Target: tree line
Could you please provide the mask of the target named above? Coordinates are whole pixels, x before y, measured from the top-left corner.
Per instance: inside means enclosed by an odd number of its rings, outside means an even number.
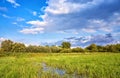
[[[25,44],[11,41],[12,40],[4,40],[6,41],[2,41],[1,45],[0,50],[1,53],[6,52],[13,52],[17,53],[22,52],[26,52],[30,53],[28,52],[39,53],[70,53],[74,52],[78,53],[91,52],[120,52],[120,44],[112,44],[104,46],[97,45],[93,43],[94,44],[91,44],[88,46],[84,48],[79,47],[71,48],[71,44],[68,42],[62,42],[61,46],[53,46],[55,45],[51,46],[47,46],[49,45],[43,46],[39,46],[33,45],[25,46]]]

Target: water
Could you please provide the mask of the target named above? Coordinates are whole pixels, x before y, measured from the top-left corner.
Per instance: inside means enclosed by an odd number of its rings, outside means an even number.
[[[86,78],[86,77],[82,75],[78,75],[75,71],[73,74],[70,74],[66,73],[66,71],[62,69],[52,67],[48,66],[44,63],[42,63],[42,69],[43,67],[42,71],[45,72],[51,72],[51,74],[57,74],[61,76],[62,76],[66,75],[67,77],[68,78]],[[87,76],[87,78],[88,78],[88,77]]]
[[[60,69],[51,67],[46,65],[45,63],[42,63],[43,71],[45,72],[49,71],[54,74],[55,73],[61,76],[65,75],[66,74],[65,70]]]

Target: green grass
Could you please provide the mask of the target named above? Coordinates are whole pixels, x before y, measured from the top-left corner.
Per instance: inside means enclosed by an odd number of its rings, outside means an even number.
[[[74,78],[81,78],[79,77],[88,78],[120,78],[120,53],[87,53],[83,54],[73,53],[61,53],[63,54],[55,53],[20,53],[18,54],[9,54],[9,56],[0,57],[0,78]],[[49,67],[55,68],[57,69],[61,69],[65,71],[65,74],[63,75],[59,75],[59,74],[54,72],[54,73],[50,71],[43,71],[43,68],[42,63],[44,63]]]

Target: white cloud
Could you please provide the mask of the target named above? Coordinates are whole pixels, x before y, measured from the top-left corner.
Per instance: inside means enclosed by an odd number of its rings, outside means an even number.
[[[70,3],[68,2],[64,2],[67,0],[51,0],[48,2],[49,6],[44,10],[47,12],[49,12],[53,14],[67,14],[74,11],[78,10],[80,6],[79,4]]]
[[[1,15],[5,18],[11,18],[11,17],[5,14],[3,14]]]
[[[14,5],[12,6],[15,8],[21,5],[19,4],[14,0],[5,0],[8,2]]]
[[[101,30],[107,32],[111,32],[116,28],[120,27],[120,14],[119,13],[115,13],[114,15],[113,13],[113,17],[112,15],[108,20],[94,19],[88,20],[88,23],[89,21],[87,28],[88,26],[88,29],[91,29],[92,27],[92,30]],[[88,31],[89,31],[90,30],[88,30]],[[86,32],[87,32],[87,31],[86,30]]]
[[[1,37],[0,38],[0,42],[6,40],[5,38]]]
[[[21,17],[17,17],[17,20],[18,22],[25,21],[25,19]]]
[[[6,11],[9,10],[5,7],[0,7],[0,11]]]
[[[36,13],[38,12],[34,11],[32,12],[33,16],[36,16],[38,14]]]
[[[83,28],[82,31],[90,33],[95,33],[96,31],[96,30],[88,28]]]
[[[27,29],[27,28],[22,30],[19,32],[26,34],[34,34],[43,33],[43,30],[45,29],[41,28],[29,28]]]
[[[47,22],[43,21],[36,20],[34,21],[29,21],[25,23],[30,24],[33,26],[36,27],[46,26]]]
[[[31,30],[31,28],[41,28],[42,26],[44,32],[48,31],[51,32],[57,32],[66,33],[66,31],[71,33],[72,32],[68,30],[74,30],[74,32],[78,34],[78,33],[82,31],[87,33],[92,32],[90,33],[95,33],[101,31],[107,32],[111,32],[116,29],[114,28],[120,26],[120,18],[119,13],[113,14],[114,13],[110,13],[110,16],[108,12],[104,13],[108,15],[105,15],[104,14],[100,12],[102,12],[107,9],[101,8],[103,9],[99,8],[102,6],[107,4],[107,5],[109,4],[104,2],[108,2],[110,1],[101,0],[84,0],[87,2],[83,3],[80,1],[85,1],[83,0],[50,0],[46,3],[48,3],[48,7],[47,5],[46,8],[42,9],[44,10],[44,15],[40,15],[39,17],[43,20],[34,20],[26,22],[26,23],[31,25],[29,29]],[[96,14],[99,13],[98,15]],[[103,5],[102,4],[103,2]],[[23,29],[24,31],[24,28]]]
[[[13,22],[12,24],[17,25],[17,22]]]
[[[97,5],[103,2],[104,0],[99,1],[97,0],[90,1],[85,3],[83,3],[77,2],[79,3],[75,2],[77,3],[74,2],[76,1],[72,2],[68,0],[50,0],[47,2],[49,6],[47,8],[46,6],[45,12],[48,12],[54,14],[67,14],[76,12],[84,10],[88,8],[90,8],[94,6],[95,5]]]
[[[31,26],[31,28],[22,28],[24,29],[20,31],[21,33],[28,34],[33,34],[44,33],[44,25],[45,27],[47,23],[43,21],[44,22],[42,22],[38,20],[34,21],[29,21],[25,23],[32,25]]]

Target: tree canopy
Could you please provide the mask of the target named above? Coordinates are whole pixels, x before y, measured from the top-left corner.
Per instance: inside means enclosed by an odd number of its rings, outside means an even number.
[[[70,48],[71,47],[71,43],[69,42],[62,42],[62,48]]]

